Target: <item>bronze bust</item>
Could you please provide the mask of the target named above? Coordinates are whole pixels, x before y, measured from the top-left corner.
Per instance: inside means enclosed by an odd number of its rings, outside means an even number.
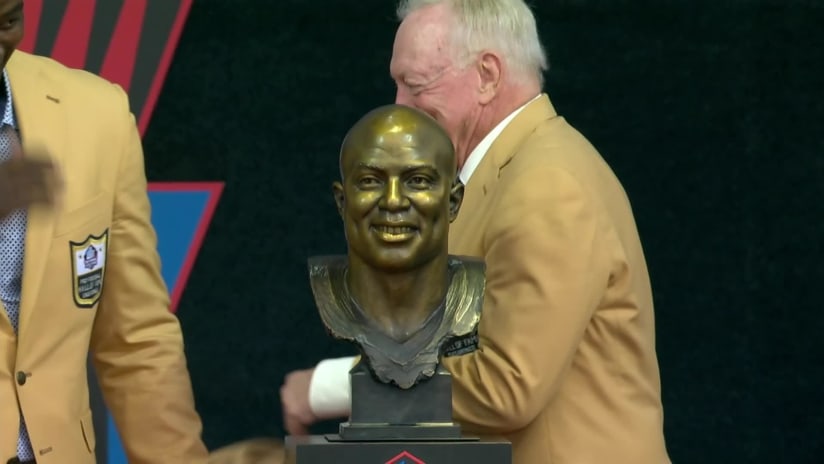
[[[435,120],[419,110],[400,105],[386,105],[370,111],[355,124],[346,135],[340,151],[340,181],[333,184],[334,199],[344,223],[348,255],[314,257],[309,260],[310,281],[322,321],[332,336],[357,343],[372,374],[381,382],[406,389],[435,374],[441,357],[451,344],[475,336],[480,316],[485,281],[483,261],[473,258],[450,256],[447,251],[449,224],[457,217],[463,194],[463,186],[458,179],[453,146],[448,136]]]

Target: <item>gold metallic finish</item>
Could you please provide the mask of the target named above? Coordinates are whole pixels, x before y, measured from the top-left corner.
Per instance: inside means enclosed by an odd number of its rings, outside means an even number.
[[[399,105],[387,105],[369,112],[354,125],[344,139],[340,154],[340,181],[333,183],[334,199],[343,221],[348,247],[348,256],[313,257],[309,263],[311,284],[323,322],[332,335],[357,343],[366,357],[371,370],[381,381],[408,388],[423,378],[434,375],[441,353],[455,337],[472,336],[479,321],[485,279],[483,262],[473,258],[450,256],[447,250],[449,225],[457,216],[463,196],[463,186],[458,179],[454,149],[448,136],[433,118],[415,109]]]

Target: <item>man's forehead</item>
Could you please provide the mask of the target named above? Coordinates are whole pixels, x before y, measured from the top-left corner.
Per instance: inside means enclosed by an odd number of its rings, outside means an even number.
[[[430,14],[425,16],[419,15],[415,12],[402,22],[397,32],[393,50],[393,54],[390,65],[400,66],[404,65],[412,67],[419,63],[423,60],[441,62],[447,59],[449,55],[449,26],[446,20],[434,16]]]
[[[450,155],[434,146],[406,145],[393,145],[389,146],[378,144],[364,146],[345,155],[345,166],[350,169],[360,168],[381,170],[414,169],[429,167],[436,170],[448,169]]]
[[[435,120],[424,112],[408,106],[393,104],[374,109],[361,118],[348,133],[341,148],[341,170],[347,170],[358,164],[358,160],[368,158],[379,161],[383,157],[409,159],[426,159],[434,165],[444,166],[454,161],[454,154],[449,136]],[[443,164],[440,159],[446,159]]]
[[[0,0],[0,14],[4,14],[8,13],[12,11],[21,9],[23,4],[23,0]]]
[[[430,169],[439,173],[444,176],[449,177],[453,169],[454,155],[445,147],[430,143],[418,144],[390,144],[370,143],[344,152],[342,167],[344,172],[353,172],[367,170],[401,173],[415,170]]]
[[[404,146],[405,147],[421,147],[437,143],[435,138],[439,129],[436,121],[421,111],[409,107],[395,106],[362,119],[352,131],[352,141],[361,146],[381,146],[387,148]]]
[[[448,6],[444,4],[436,4],[423,7],[413,11],[403,20],[399,26],[399,30],[407,29],[421,37],[436,37],[444,35],[449,31],[452,24],[450,11]]]

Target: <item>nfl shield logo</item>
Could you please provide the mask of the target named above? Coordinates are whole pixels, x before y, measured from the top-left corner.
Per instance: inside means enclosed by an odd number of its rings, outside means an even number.
[[[99,299],[102,291],[106,260],[106,252],[108,236],[108,229],[98,236],[90,236],[84,241],[79,243],[70,241],[73,297],[76,305],[85,308],[92,307]]]
[[[414,456],[407,451],[403,451],[403,452],[389,460],[384,464],[425,464],[424,461]]]

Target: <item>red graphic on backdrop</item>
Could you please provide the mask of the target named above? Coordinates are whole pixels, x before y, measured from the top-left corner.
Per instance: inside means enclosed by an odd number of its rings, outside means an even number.
[[[193,0],[26,0],[24,4],[25,22],[25,34],[19,48],[24,51],[51,57],[69,67],[84,69],[120,85],[128,93],[132,109],[136,116],[141,136],[145,132]]]

